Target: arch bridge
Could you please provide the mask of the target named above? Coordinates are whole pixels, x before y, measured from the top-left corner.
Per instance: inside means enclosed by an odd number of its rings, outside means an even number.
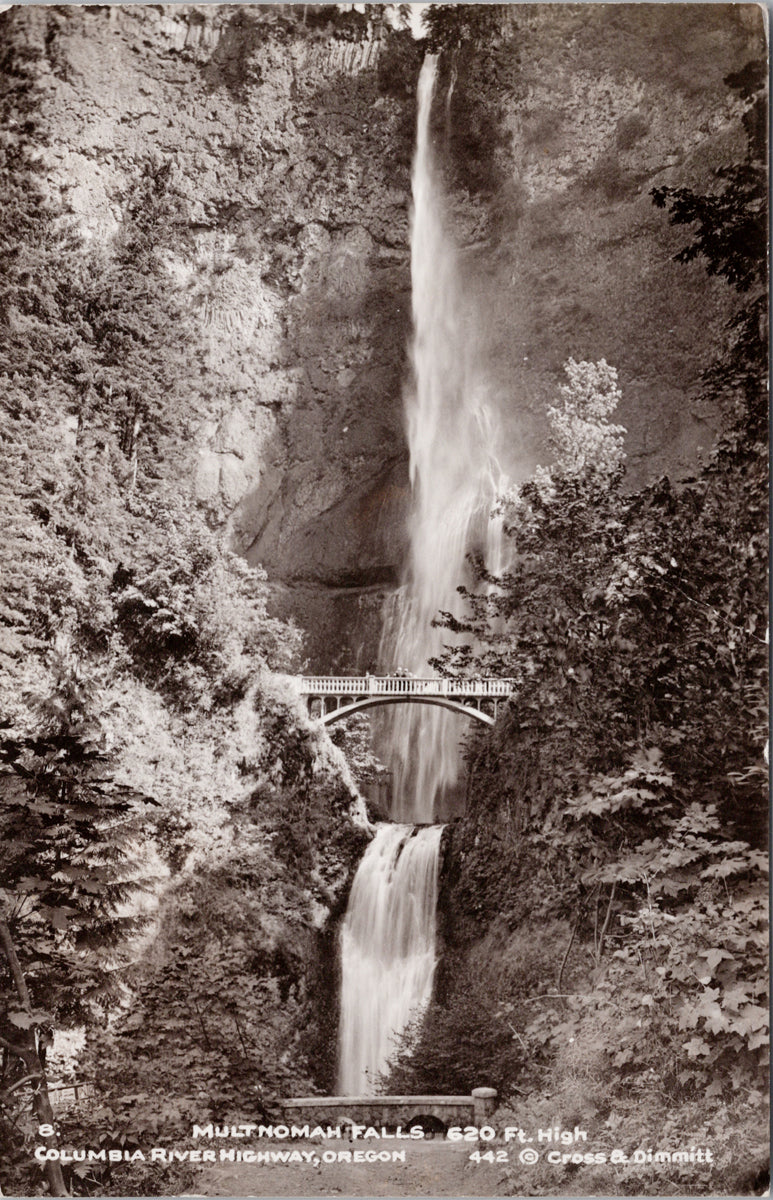
[[[472,1090],[471,1094],[462,1096],[436,1095],[361,1097],[318,1097],[283,1099],[278,1101],[283,1120],[290,1123],[297,1121],[312,1121],[321,1126],[335,1120],[350,1128],[356,1123],[360,1123],[363,1134],[366,1126],[394,1128],[399,1123],[406,1129],[413,1125],[431,1125],[433,1118],[445,1128],[454,1123],[472,1123],[479,1128],[489,1123],[496,1108],[497,1091],[489,1087],[479,1087]]]
[[[515,688],[512,679],[452,679],[436,677],[417,678],[412,676],[367,676],[361,677],[300,677],[300,695],[305,698],[310,716],[317,716],[327,725],[378,706],[407,703],[433,705],[462,715],[490,726],[494,724],[499,703],[509,697]]]

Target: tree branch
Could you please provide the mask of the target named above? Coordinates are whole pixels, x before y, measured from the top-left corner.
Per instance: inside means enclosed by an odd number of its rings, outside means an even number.
[[[19,1057],[22,1057],[19,1046],[12,1043],[0,1036],[0,1046],[10,1051]]]
[[[7,921],[0,920],[0,944],[7,959],[17,994],[22,1005],[30,1013],[32,1009],[29,993],[13,943]]]
[[[41,1072],[34,1072],[25,1076],[0,1092],[0,1095],[4,1096],[10,1096],[13,1092],[28,1083],[41,1078]]]
[[[40,1125],[54,1126],[54,1115],[50,1100],[45,1072],[38,1048],[34,1030],[30,1029],[26,1034],[26,1042],[15,1046],[0,1037],[0,1043],[25,1063],[29,1076],[37,1077],[39,1082],[33,1093],[33,1109]],[[29,992],[13,942],[9,926],[6,921],[0,919],[0,946],[8,963],[16,992],[20,1002],[27,1013],[33,1013]],[[47,1159],[43,1168],[51,1196],[65,1196],[69,1195],[64,1179],[60,1162]],[[56,1134],[40,1138],[48,1149],[57,1149]]]
[[[576,934],[582,914],[583,909],[581,908],[577,916],[572,930],[570,939],[563,956],[557,979],[556,989],[557,993],[561,992],[562,981],[565,968]]]
[[[604,922],[600,933],[597,954],[597,961],[600,961],[603,950],[604,941],[610,921],[612,909],[612,905],[614,900],[617,884],[617,880],[615,880],[612,885],[608,904]]]

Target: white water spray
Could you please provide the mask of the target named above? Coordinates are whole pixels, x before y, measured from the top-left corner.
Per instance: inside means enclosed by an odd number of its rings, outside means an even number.
[[[491,567],[497,567],[502,524],[490,519],[491,508],[504,483],[496,455],[499,431],[496,413],[488,398],[487,378],[476,329],[476,314],[468,306],[458,252],[448,231],[444,190],[432,147],[431,112],[437,61],[427,56],[419,80],[417,141],[412,180],[411,272],[414,334],[411,349],[413,381],[404,398],[410,461],[412,504],[409,529],[410,552],[404,584],[387,608],[381,654],[385,662],[421,676],[431,672],[427,662],[454,638],[448,631],[431,627],[439,612],[455,608],[457,586],[469,577],[466,556],[476,550]],[[436,817],[436,799],[458,779],[460,722],[445,712],[407,705],[395,708],[383,753],[393,770],[393,811],[396,819],[429,822]]]
[[[433,152],[430,119],[436,72],[436,59],[427,56],[420,74],[416,150],[412,179],[413,203],[411,254],[414,335],[412,345],[413,383],[405,398],[413,505],[410,521],[410,554],[404,584],[386,612],[381,654],[384,665],[422,675],[452,635],[431,625],[440,610],[453,609],[457,587],[467,576],[466,556],[473,549],[496,571],[502,526],[490,519],[490,511],[503,482],[496,458],[497,420],[489,401],[473,316],[466,306],[458,255],[446,228],[444,195]],[[356,872],[342,934],[342,977],[339,1086],[344,1095],[372,1095],[396,1048],[396,1039],[430,1001],[436,960],[435,936],[438,864],[442,825],[412,831],[411,825],[381,825]],[[396,706],[388,723],[384,754],[393,769],[393,814],[397,820],[430,824],[436,817],[437,799],[458,779],[458,719],[448,713],[409,704]]]
[[[438,854],[442,825],[414,831],[411,826],[382,824],[358,867],[341,936],[343,979],[341,1002],[340,1089],[343,1095],[372,1095],[395,1050],[395,1038],[422,1010],[430,999],[435,966],[435,914],[437,899]]]

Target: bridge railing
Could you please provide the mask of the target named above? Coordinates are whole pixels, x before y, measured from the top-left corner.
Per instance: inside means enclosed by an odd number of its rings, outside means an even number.
[[[299,682],[301,694],[314,697],[326,695],[344,696],[377,695],[462,696],[495,697],[509,696],[514,689],[514,681],[510,679],[452,679],[437,677],[419,678],[408,676],[326,677],[302,677]]]
[[[368,1124],[382,1123],[388,1126],[396,1122],[429,1116],[437,1118],[447,1124],[454,1120],[471,1121],[478,1127],[486,1125],[496,1109],[497,1091],[489,1087],[478,1087],[466,1096],[432,1095],[362,1097],[313,1097],[279,1100],[284,1120],[292,1120],[313,1116],[317,1121],[346,1118],[350,1122],[358,1118]]]

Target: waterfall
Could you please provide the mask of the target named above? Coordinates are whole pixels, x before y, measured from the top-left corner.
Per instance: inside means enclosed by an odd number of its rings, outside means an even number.
[[[468,304],[458,252],[449,231],[443,184],[432,146],[431,111],[436,72],[436,58],[427,56],[419,79],[417,137],[412,179],[411,267],[413,316],[412,381],[404,396],[413,503],[409,521],[410,552],[403,585],[387,606],[382,641],[382,661],[420,676],[431,672],[427,662],[454,638],[449,632],[431,626],[440,611],[453,609],[458,585],[468,579],[467,556],[474,549],[490,563],[497,555],[500,526],[490,520],[490,511],[503,482],[495,453],[499,434],[496,412],[488,397],[485,364],[481,359],[475,314]],[[442,711],[407,705],[394,708],[380,752],[393,769],[394,815],[398,820],[430,822],[436,817],[436,801],[456,782],[459,762],[458,743],[461,730],[459,720]]]
[[[341,940],[342,968],[340,1070],[339,1085],[342,1095],[373,1095],[379,1074],[384,1071],[394,1050],[394,1039],[424,1007],[430,998],[435,965],[435,913],[437,897],[438,854],[442,825],[416,830],[407,825],[381,824],[358,869],[351,892]]]
[[[467,303],[459,256],[448,230],[443,187],[432,146],[431,112],[437,60],[428,55],[421,69],[418,97],[417,139],[412,178],[411,268],[413,305],[412,382],[404,396],[412,494],[409,559],[403,584],[385,612],[381,659],[384,666],[426,676],[429,661],[452,636],[431,626],[439,611],[452,609],[458,584],[467,578],[466,557],[474,549],[496,570],[502,529],[489,515],[502,481],[495,450],[499,434],[495,410],[489,400],[473,313]],[[436,958],[435,939],[438,863],[442,825],[432,825],[444,796],[458,779],[459,718],[435,709],[407,704],[388,710],[379,750],[393,771],[392,814],[396,821],[418,823],[380,826],[356,873],[342,932],[342,977],[339,1086],[345,1095],[371,1095],[395,1050],[396,1039],[430,1000]]]

